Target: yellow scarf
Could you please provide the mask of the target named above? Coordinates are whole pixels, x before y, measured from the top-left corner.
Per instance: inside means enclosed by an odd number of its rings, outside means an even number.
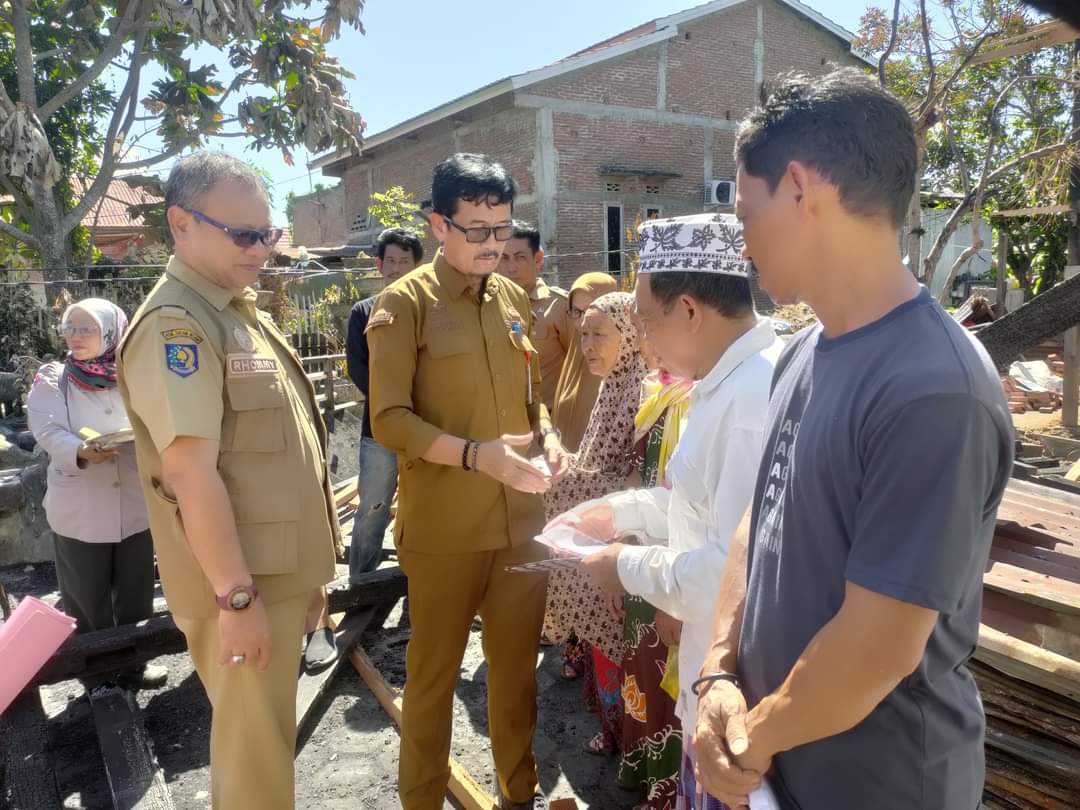
[[[687,420],[693,381],[679,378],[672,378],[662,372],[658,374],[650,374],[643,384],[643,398],[635,419],[635,443],[641,440],[666,412],[667,416],[662,432],[657,471],[657,485],[662,486],[666,478],[666,467],[671,455],[678,444]],[[659,686],[676,702],[679,696],[678,645],[673,645],[669,647],[664,674]]]
[[[692,381],[678,378],[670,378],[666,381],[658,375],[651,374],[643,384],[643,398],[635,419],[635,444],[643,438],[666,412],[667,416],[662,432],[660,450],[657,469],[657,484],[662,485],[666,475],[666,466],[680,439],[688,417],[690,395],[694,386]]]

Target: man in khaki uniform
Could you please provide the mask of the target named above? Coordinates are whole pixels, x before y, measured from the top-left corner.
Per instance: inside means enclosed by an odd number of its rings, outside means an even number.
[[[212,807],[287,810],[294,806],[295,693],[305,615],[316,590],[333,578],[337,523],[326,470],[324,427],[315,405],[314,393],[292,348],[267,315],[255,309],[255,294],[250,288],[281,230],[268,227],[270,214],[264,185],[246,164],[222,153],[198,153],[175,164],[166,188],[166,212],[176,246],[165,273],[136,314],[120,349],[119,384],[135,432],[137,456],[165,595],[213,707],[211,735]]]
[[[549,412],[553,413],[555,393],[564,361],[573,336],[573,324],[570,319],[567,292],[557,287],[549,287],[541,277],[544,264],[544,253],[538,228],[524,221],[515,220],[512,238],[506,244],[499,266],[499,273],[513,281],[528,294],[533,318],[533,327],[529,336],[539,354],[542,399]]]
[[[528,338],[532,319],[528,297],[516,284],[493,274],[512,229],[513,181],[503,167],[483,156],[459,154],[437,165],[433,178],[431,226],[442,247],[433,261],[392,284],[380,298],[367,326],[373,430],[377,442],[399,453],[399,507],[395,531],[400,563],[408,578],[411,628],[402,719],[399,788],[405,810],[441,810],[448,782],[454,691],[474,615],[482,616],[487,675],[489,729],[503,806],[542,807],[531,743],[536,724],[535,666],[546,594],[545,574],[507,572],[507,567],[537,561],[547,556],[534,539],[545,523],[540,494],[551,479],[513,450],[539,441],[555,475],[563,473],[567,459],[542,403],[536,350]]]

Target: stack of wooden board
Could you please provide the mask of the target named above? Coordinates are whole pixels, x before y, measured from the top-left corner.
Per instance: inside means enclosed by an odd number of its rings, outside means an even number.
[[[998,514],[998,524],[984,581],[984,600],[979,645],[971,667],[980,688],[987,717],[986,755],[987,771],[984,805],[992,810],[1073,809],[1080,807],[1080,497],[1015,479],[1010,485]]]

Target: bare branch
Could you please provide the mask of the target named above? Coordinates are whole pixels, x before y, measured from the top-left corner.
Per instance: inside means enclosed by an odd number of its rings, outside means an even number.
[[[925,52],[925,57],[928,68],[928,75],[927,98],[933,98],[937,79],[937,71],[930,39],[930,32],[925,0],[919,0],[919,5],[921,21],[921,29]]]
[[[957,144],[954,133],[947,119],[943,119],[943,124],[945,135],[951,151],[958,165],[960,175],[965,195],[972,194],[972,186],[970,170],[964,157]]]
[[[63,217],[60,224],[62,233],[68,233],[80,222],[92,206],[99,200],[111,181],[114,174],[118,148],[123,142],[135,116],[137,96],[142,65],[139,55],[148,34],[147,29],[142,28],[136,33],[133,45],[133,64],[117,102],[105,139],[101,164],[97,176],[76,206]],[[148,15],[150,6],[147,4],[145,16]],[[132,5],[138,4],[133,0]]]
[[[927,112],[935,107],[948,94],[960,75],[967,67],[987,41],[997,35],[996,31],[992,32],[984,30],[964,58],[937,91],[934,97],[928,95],[921,106],[918,118],[922,118]]]
[[[73,82],[62,89],[42,106],[39,113],[40,119],[44,122],[65,104],[72,100],[100,75],[121,50],[125,39],[134,29],[134,22],[137,13],[143,7],[143,0],[130,0],[122,18],[118,22],[108,39],[106,44],[92,64]],[[136,48],[133,52],[133,65],[140,57],[141,48]]]
[[[889,43],[884,52],[881,56],[878,63],[878,72],[879,82],[883,88],[886,86],[886,64],[894,49],[898,38],[898,30],[901,0],[895,0],[892,22],[891,35]]]
[[[185,147],[180,145],[171,148],[153,157],[141,160],[126,163],[116,164],[113,171],[117,172],[124,171],[124,172],[147,168],[179,155]]]
[[[10,237],[36,250],[41,251],[41,244],[39,240],[30,234],[0,219],[0,231]]]
[[[60,56],[72,50],[72,46],[65,46],[56,48],[38,53],[33,55],[33,62],[35,63],[54,56]]]
[[[1042,159],[1067,150],[1080,135],[1080,127],[1074,129],[1061,141],[1023,154],[1009,161],[983,177],[980,181],[981,187],[988,188],[1004,176],[1025,163]],[[955,231],[963,217],[967,214],[975,200],[976,190],[964,197],[953,211],[935,242],[924,264],[928,271],[935,267],[941,256],[948,240]]]

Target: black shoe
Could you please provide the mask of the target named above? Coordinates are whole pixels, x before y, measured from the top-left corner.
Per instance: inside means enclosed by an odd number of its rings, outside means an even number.
[[[501,798],[499,806],[500,810],[548,810],[549,806],[547,798],[541,794],[536,794],[528,801],[519,803],[515,803],[505,797]]]
[[[328,628],[321,628],[306,635],[304,655],[304,663],[309,672],[321,670],[331,665],[337,660],[339,655],[332,631]]]

